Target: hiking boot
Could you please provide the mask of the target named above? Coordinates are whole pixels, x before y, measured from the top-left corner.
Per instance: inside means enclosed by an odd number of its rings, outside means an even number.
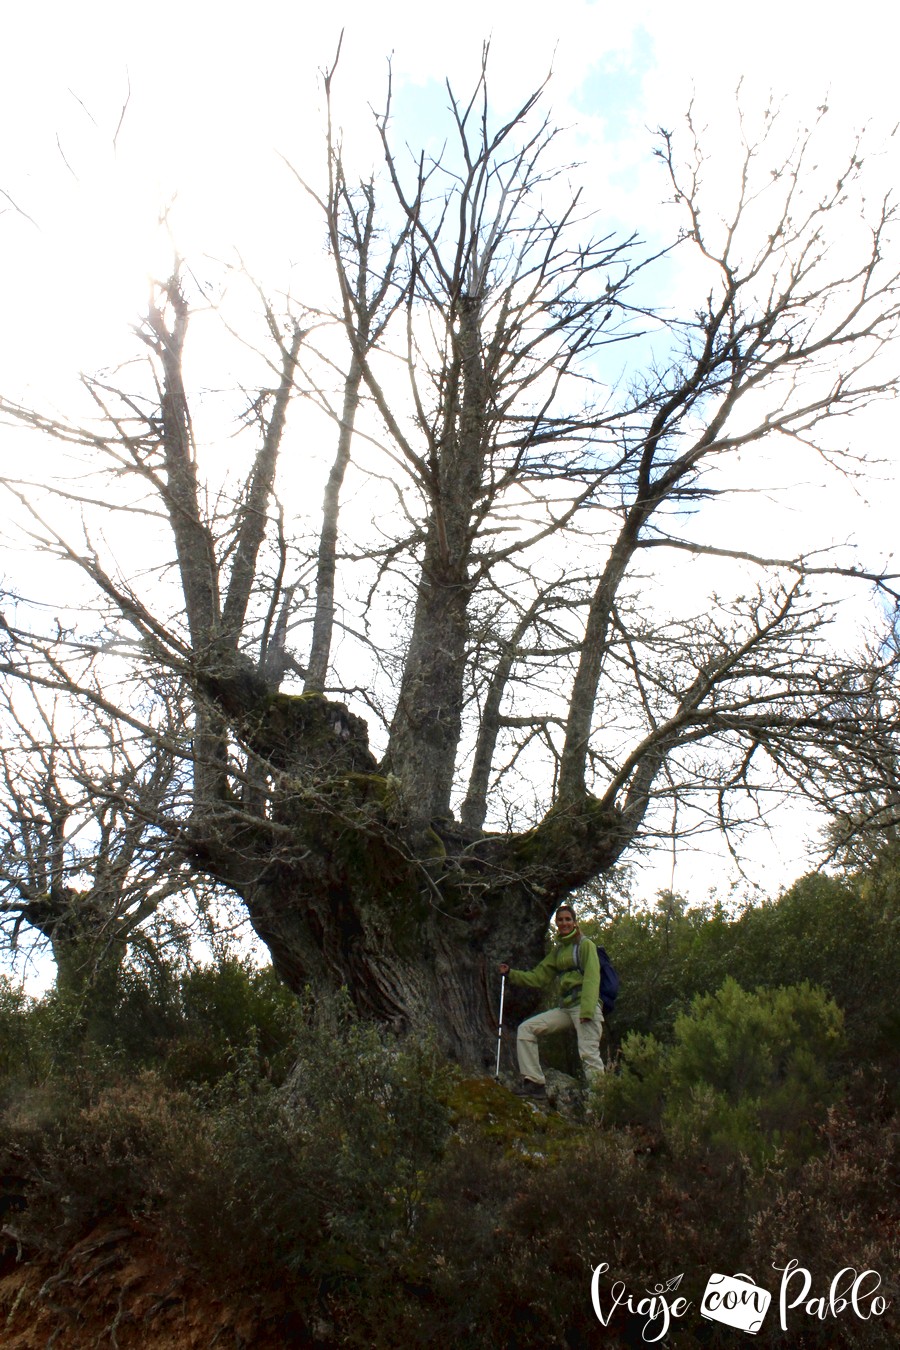
[[[518,1096],[537,1099],[546,1099],[546,1093],[545,1085],[528,1079],[523,1079],[521,1083],[513,1088],[512,1092]]]

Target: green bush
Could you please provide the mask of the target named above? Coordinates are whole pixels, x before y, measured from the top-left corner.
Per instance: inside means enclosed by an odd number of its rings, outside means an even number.
[[[16,989],[4,978],[0,978],[0,1099],[13,1099],[17,1093],[80,1069],[95,1073],[110,1059],[104,1047],[85,1044],[79,1008],[67,997],[52,991],[40,999],[33,999]]]
[[[447,1071],[433,1047],[416,1041],[396,1042],[375,1027],[358,1021],[345,1004],[305,1007],[296,1029],[294,1069],[281,1088],[237,1072],[219,1082],[206,1098],[203,1139],[184,1154],[184,1172],[174,1180],[167,1220],[174,1238],[211,1277],[248,1288],[283,1281],[304,1297],[322,1281],[377,1278],[388,1255],[397,1256],[409,1241],[418,1220],[425,1174],[442,1153],[450,1129],[446,1099]]]
[[[619,915],[602,927],[589,920],[582,927],[608,949],[623,982],[610,1028],[614,1041],[621,1042],[631,1031],[669,1038],[677,1015],[688,1008],[693,995],[717,989],[727,974],[734,973],[735,924],[720,905],[691,907],[680,897],[664,891],[652,910]]]
[[[745,988],[777,988],[808,983],[820,987],[844,1011],[846,1065],[881,1063],[888,1077],[900,1082],[900,1013],[894,992],[900,985],[900,861],[888,853],[865,873],[839,877],[815,874],[802,878],[778,899],[747,907],[738,917],[729,916],[720,905],[691,907],[679,897],[664,893],[652,912],[619,915],[597,932],[618,967],[623,984],[611,1028],[615,1039],[624,1040],[632,1031],[669,1041],[676,1021],[698,994],[711,994],[730,976]]]
[[[602,1108],[613,1120],[637,1122],[659,1128],[671,1143],[682,1150],[695,1148],[732,1157],[745,1156],[758,1167],[780,1151],[802,1159],[814,1148],[815,1134],[837,1092],[835,1068],[843,1047],[842,1016],[836,1005],[807,984],[776,990],[746,991],[729,978],[716,994],[696,996],[688,1013],[677,1016],[671,1045],[650,1036],[632,1035],[623,1043],[621,1073],[600,1085]]]
[[[844,1011],[849,1061],[867,1063],[888,1057],[895,1068],[900,1066],[900,1023],[894,991],[900,984],[900,869],[887,855],[879,865],[866,873],[843,879],[814,874],[797,881],[776,903],[747,911],[736,926],[735,965],[743,984],[794,984],[806,980],[821,987]]]
[[[5,976],[0,976],[0,1081],[13,1080],[27,1074],[32,1069],[35,1049],[30,1031],[32,1001]]]
[[[178,988],[178,1017],[163,1049],[165,1074],[175,1083],[213,1083],[230,1072],[239,1060],[246,1071],[252,1061],[258,1073],[280,1083],[294,1061],[298,1000],[269,966],[261,969],[229,956],[213,966],[195,967],[182,974]]]
[[[57,1076],[109,1081],[144,1068],[160,1069],[173,1085],[210,1084],[228,1074],[239,1060],[246,1070],[253,1060],[257,1073],[280,1082],[293,1062],[293,1042],[298,1001],[270,968],[258,969],[248,961],[226,956],[212,966],[184,968],[158,961],[151,967],[124,967],[119,973],[114,1003],[96,1013],[79,998],[53,989],[40,1000],[31,1000],[0,979],[0,1093],[15,1082],[37,1085]]]

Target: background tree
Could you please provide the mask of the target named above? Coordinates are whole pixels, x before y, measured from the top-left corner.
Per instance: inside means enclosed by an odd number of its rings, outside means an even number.
[[[837,861],[845,867],[861,869],[876,868],[896,856],[900,842],[900,763],[897,758],[897,737],[893,736],[860,746],[848,773],[838,773],[826,787],[832,818],[825,832],[829,861]],[[887,724],[900,722],[895,685],[887,685],[879,678],[878,671],[897,659],[900,644],[895,613],[887,636],[873,642],[873,671],[869,695],[878,705],[878,716]]]
[[[144,929],[172,896],[189,891],[197,883],[171,834],[185,790],[185,767],[161,742],[148,746],[127,735],[123,726],[95,709],[75,707],[58,696],[43,700],[20,687],[9,693],[4,706],[4,742],[0,751],[0,919],[14,950],[25,928],[48,942],[56,965],[56,990],[77,1005],[112,999],[120,969],[130,947],[149,940]]]
[[[607,872],[650,830],[661,800],[695,803],[728,832],[759,818],[772,791],[820,791],[863,746],[891,744],[892,654],[865,661],[831,648],[820,577],[851,576],[895,600],[891,576],[785,546],[779,557],[711,543],[701,530],[712,507],[741,485],[740,459],[775,443],[800,463],[810,452],[844,475],[860,467],[832,427],[897,386],[889,355],[899,312],[890,202],[858,215],[861,157],[855,146],[836,186],[810,162],[819,126],[785,147],[777,118],[767,114],[757,143],[746,140],[732,210],[724,220],[705,210],[702,155],[689,117],[685,157],[662,131],[658,155],[682,222],[669,250],[694,253],[698,298],[675,318],[645,303],[653,261],[636,241],[597,233],[555,152],[556,136],[535,92],[506,123],[493,124],[484,69],[468,102],[448,91],[449,139],[437,155],[398,150],[389,105],[377,120],[385,172],[352,188],[339,137],[328,127],[325,187],[308,189],[324,216],[338,304],[265,306],[265,375],[241,418],[259,437],[236,488],[198,433],[186,375],[192,275],[181,267],[155,289],[142,331],[148,377],[137,390],[105,377],[86,382],[100,420],[79,425],[6,402],[7,416],[86,449],[109,468],[101,518],[118,509],[152,541],[159,571],[137,582],[88,531],[76,544],[32,483],[10,484],[43,546],[77,566],[104,598],[117,645],[137,678],[164,667],[189,682],[193,701],[193,814],[184,856],[238,894],[288,984],[348,985],[358,1010],[400,1027],[437,1018],[448,1049],[467,1062],[487,1062],[494,1039],[494,963],[515,951],[523,964],[539,953],[549,915],[564,896]],[[80,673],[71,639],[12,625],[4,671],[75,692],[104,708],[116,701]],[[329,417],[337,440],[317,526],[287,453],[316,434]],[[659,592],[683,557],[719,559],[718,591],[699,601]],[[349,482],[369,508],[339,530]],[[611,378],[630,345],[637,364],[627,383]],[[721,570],[732,562],[740,595],[722,595]],[[89,492],[68,486],[83,512]]]

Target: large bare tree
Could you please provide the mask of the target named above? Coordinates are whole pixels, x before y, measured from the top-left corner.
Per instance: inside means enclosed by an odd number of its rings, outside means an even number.
[[[856,753],[895,734],[887,710],[893,658],[864,663],[830,646],[821,580],[845,575],[895,601],[892,578],[837,557],[710,538],[707,524],[732,487],[745,486],[747,458],[776,444],[801,467],[813,452],[840,477],[862,470],[851,449],[849,416],[896,387],[890,353],[900,311],[891,204],[857,215],[858,149],[826,189],[810,161],[818,126],[762,169],[761,150],[777,144],[775,117],[744,148],[729,215],[707,209],[701,153],[689,118],[683,141],[661,132],[658,158],[682,222],[664,251],[598,231],[558,154],[539,90],[506,122],[492,119],[484,71],[469,101],[448,92],[448,138],[436,156],[397,147],[389,104],[377,121],[384,171],[356,183],[329,115],[324,182],[303,185],[325,224],[335,304],[264,303],[268,372],[242,410],[256,446],[237,490],[219,472],[215,449],[198,430],[208,401],[188,391],[192,274],[182,266],[156,288],[141,333],[150,380],[125,390],[121,374],[87,381],[99,419],[78,424],[6,402],[7,417],[89,451],[92,476],[108,470],[103,491],[84,479],[64,489],[86,519],[126,510],[158,551],[138,578],[89,529],[77,540],[31,481],[9,484],[39,543],[76,567],[98,591],[132,681],[161,666],[188,680],[193,693],[193,814],[181,846],[193,865],[236,891],[288,983],[346,984],[361,1012],[401,1027],[436,1021],[449,1050],[467,1063],[485,1063],[493,1045],[496,961],[539,954],[550,913],[566,894],[608,871],[655,826],[660,802],[693,802],[727,831],[762,813],[773,791],[820,794]],[[65,638],[22,622],[7,633],[5,672],[118,706],[103,683],[83,678]],[[677,316],[649,303],[660,255],[694,256],[698,293]],[[692,600],[676,583],[691,558],[719,560],[721,593]],[[317,517],[296,459],[321,457],[323,418],[334,434]]]

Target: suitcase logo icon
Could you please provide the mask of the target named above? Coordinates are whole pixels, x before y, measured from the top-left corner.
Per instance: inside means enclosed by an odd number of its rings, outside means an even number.
[[[739,1273],[732,1277],[715,1273],[710,1276],[701,1304],[701,1314],[706,1318],[754,1334],[759,1331],[771,1300],[771,1293],[753,1283],[749,1276]]]

